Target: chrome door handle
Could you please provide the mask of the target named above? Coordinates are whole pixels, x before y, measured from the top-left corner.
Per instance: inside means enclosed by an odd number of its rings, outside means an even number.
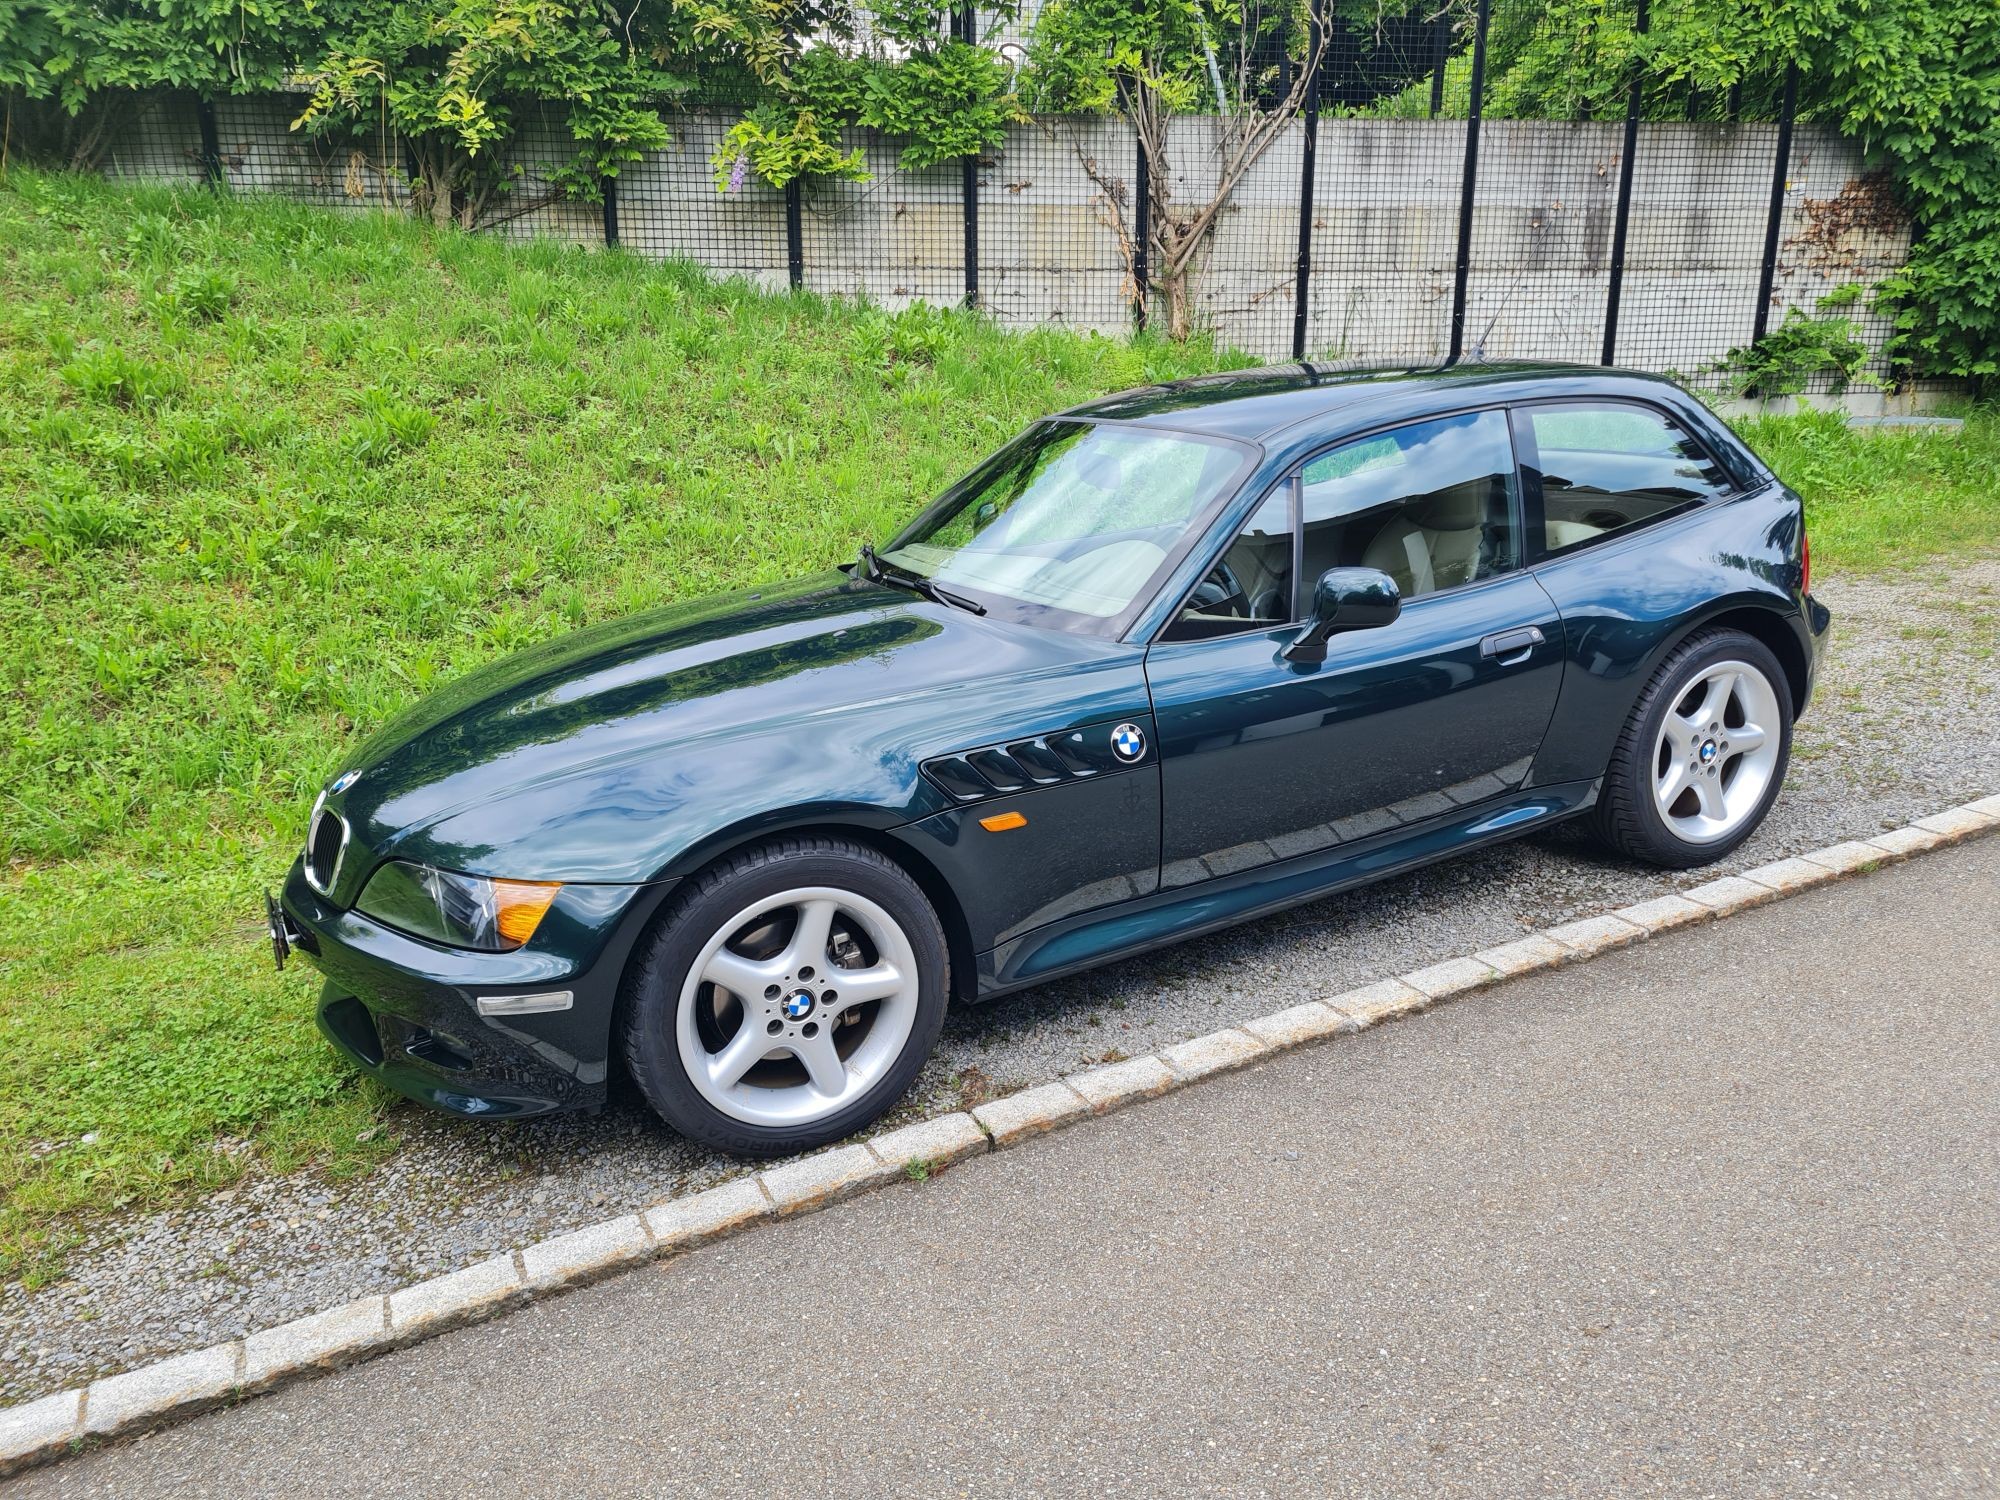
[[[1546,637],[1537,626],[1523,626],[1487,636],[1480,643],[1481,656],[1498,659],[1500,665],[1515,665],[1527,660],[1535,647],[1544,643]]]

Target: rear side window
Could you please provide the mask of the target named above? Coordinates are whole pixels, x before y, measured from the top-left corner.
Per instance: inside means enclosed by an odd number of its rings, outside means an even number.
[[[1557,555],[1670,516],[1731,491],[1729,478],[1688,433],[1657,410],[1629,404],[1580,402],[1518,408],[1515,417],[1531,438],[1541,481],[1541,515],[1546,553]]]

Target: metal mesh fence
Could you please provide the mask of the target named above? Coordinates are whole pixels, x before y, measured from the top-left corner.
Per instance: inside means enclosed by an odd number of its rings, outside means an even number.
[[[205,180],[202,140],[195,96],[177,91],[160,91],[134,95],[114,109],[102,167],[106,175],[115,179],[192,184]]]
[[[217,161],[223,181],[236,190],[272,192],[330,207],[402,208],[409,202],[408,182],[399,159],[399,142],[385,122],[351,139],[334,142],[291,128],[307,103],[303,93],[223,97],[214,103]]]
[[[1795,123],[1785,75],[1705,95],[1674,76],[1681,0],[1608,0],[1578,34],[1562,33],[1534,0],[1326,0],[1306,37],[1292,8],[1255,9],[1236,65],[1211,80],[1233,115],[1177,115],[1155,159],[1118,117],[1044,117],[1019,123],[974,163],[904,166],[905,142],[860,128],[845,134],[867,177],[771,188],[714,160],[740,109],[722,101],[667,110],[668,145],[626,165],[601,204],[564,191],[576,155],[558,107],[520,117],[500,192],[472,208],[474,225],[513,237],[619,244],[643,256],[688,258],[721,275],[900,305],[973,301],[1003,324],[1127,332],[1142,324],[1210,336],[1262,358],[1307,357],[1336,366],[1420,366],[1460,357],[1616,362],[1722,386],[1726,356],[1794,315],[1850,317],[1872,352],[1868,374],[1883,379],[1887,323],[1862,294],[1906,257],[1909,231],[1885,183],[1866,172],[1858,149],[1823,125]],[[334,142],[291,128],[303,101],[295,94],[200,101],[166,91],[136,99],[117,121],[105,168],[119,177],[222,184],[345,207],[410,208],[413,160],[386,126]],[[1223,168],[1251,110],[1273,111],[1295,85],[1306,107],[1277,120],[1268,145],[1232,177]]]
[[[693,259],[720,275],[749,279],[774,290],[788,282],[786,195],[747,178],[728,191],[718,190],[710,163],[733,117],[725,108],[707,107],[674,111],[667,116],[670,143],[664,151],[650,153],[623,169],[615,185],[619,242],[646,257]]]
[[[1051,118],[1014,130],[1003,149],[981,160],[974,204],[980,242],[979,293],[981,304],[999,321],[1020,328],[1048,323],[1115,334],[1134,327],[1133,279],[1125,248],[1131,241],[1137,189],[1137,151],[1130,131],[1107,119]]]

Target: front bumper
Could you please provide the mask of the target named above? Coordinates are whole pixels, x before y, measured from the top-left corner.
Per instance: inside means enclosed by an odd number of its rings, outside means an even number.
[[[599,1106],[604,1102],[613,1013],[629,949],[675,882],[636,886],[568,886],[559,894],[530,944],[509,954],[450,950],[405,936],[353,910],[341,910],[313,891],[296,862],[286,880],[280,904],[292,947],[326,976],[316,1013],[319,1030],[344,1057],[391,1090],[431,1107],[466,1116],[513,1117]],[[481,1015],[478,998],[569,990],[572,1002],[565,1010],[523,1015]]]

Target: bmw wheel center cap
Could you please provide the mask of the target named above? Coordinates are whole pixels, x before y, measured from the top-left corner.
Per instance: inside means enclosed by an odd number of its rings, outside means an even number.
[[[802,1020],[812,1012],[815,1002],[813,995],[807,991],[802,989],[792,993],[785,998],[783,1008],[786,1018],[795,1021]]]
[[[1113,752],[1120,761],[1129,764],[1138,762],[1145,754],[1146,742],[1144,734],[1137,725],[1127,722],[1118,725],[1111,733],[1110,741]]]

